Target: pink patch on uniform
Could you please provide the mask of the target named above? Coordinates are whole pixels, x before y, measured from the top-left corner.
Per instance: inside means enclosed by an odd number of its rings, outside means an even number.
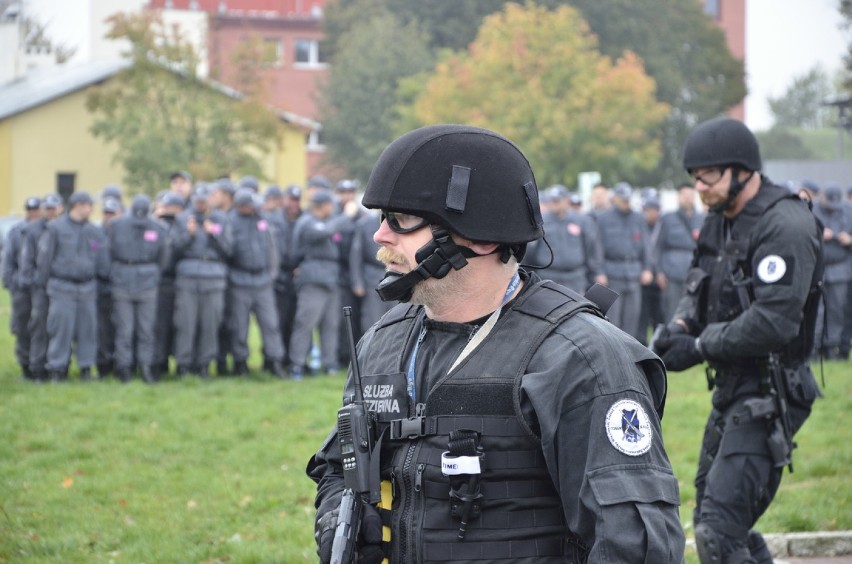
[[[218,235],[222,233],[222,226],[218,224],[214,223],[211,223],[211,227],[210,231],[214,234]]]
[[[158,239],[158,235],[157,231],[153,230],[145,230],[143,236],[144,240],[148,242],[156,242]]]
[[[268,227],[268,224],[266,220],[261,220],[257,222],[257,229],[262,232],[267,231]]]
[[[573,236],[580,236],[582,229],[580,226],[574,223],[569,223],[567,227],[568,232]]]
[[[640,241],[641,239],[641,232],[634,232],[632,235],[633,240],[636,241]]]
[[[342,234],[339,232],[335,232],[332,236],[332,238],[331,238],[333,242],[338,243],[342,241]]]
[[[692,233],[692,235],[693,239],[697,241],[699,237],[700,230],[698,229],[694,229]]]

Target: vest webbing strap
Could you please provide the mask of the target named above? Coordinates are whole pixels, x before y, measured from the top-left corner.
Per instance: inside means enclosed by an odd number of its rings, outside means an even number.
[[[527,434],[516,419],[507,417],[502,418],[471,416],[460,416],[443,415],[439,416],[425,416],[394,420],[390,421],[389,434],[389,440],[407,440],[434,435],[447,435],[451,432],[462,429],[475,431],[487,436],[523,436]]]
[[[479,542],[429,543],[423,547],[424,561],[440,562],[474,560],[516,560],[520,558],[527,558],[549,556],[559,556],[564,554],[564,539],[559,536],[530,540],[497,541]]]
[[[559,507],[509,511],[492,508],[482,511],[478,517],[467,524],[468,531],[477,530],[508,530],[521,528],[544,527],[552,526],[562,528],[564,524],[561,508]],[[424,515],[422,525],[424,529],[446,530],[447,526],[446,516],[439,513],[426,511]]]
[[[482,494],[490,501],[496,500],[556,496],[552,482],[548,480],[519,480],[515,481],[482,481]],[[447,481],[440,481],[424,480],[423,487],[423,494],[426,498],[442,500],[448,499],[450,485]]]

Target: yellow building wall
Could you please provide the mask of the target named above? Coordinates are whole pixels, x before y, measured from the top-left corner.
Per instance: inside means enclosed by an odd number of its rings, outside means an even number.
[[[269,153],[259,157],[263,170],[263,181],[276,184],[283,188],[290,184],[304,185],[307,172],[306,133],[300,128],[282,122],[278,129],[278,137],[274,145],[271,145]],[[262,184],[261,190],[265,189]]]
[[[8,215],[8,211],[12,209],[13,205],[12,194],[12,158],[11,135],[11,122],[7,120],[5,121],[0,121],[0,216]]]
[[[95,197],[106,184],[121,184],[124,174],[123,167],[111,163],[113,148],[89,132],[93,116],[85,108],[86,91],[82,90],[67,95],[6,119],[0,125],[10,129],[11,162],[10,167],[10,202],[0,201],[0,215],[22,214],[23,203],[28,196],[41,196],[50,192],[57,192],[57,173],[72,173],[76,175],[75,190],[88,192]]]
[[[108,184],[123,184],[124,168],[111,162],[114,146],[94,137],[89,131],[93,117],[85,108],[86,90],[81,90],[0,121],[0,217],[10,215],[23,216],[23,204],[27,197],[38,196],[57,191],[57,173],[76,173],[75,190],[88,192],[94,197]],[[262,159],[265,179],[283,186],[304,183],[307,168],[304,131],[299,127],[281,122],[278,141]],[[95,216],[99,216],[99,209],[96,205]]]

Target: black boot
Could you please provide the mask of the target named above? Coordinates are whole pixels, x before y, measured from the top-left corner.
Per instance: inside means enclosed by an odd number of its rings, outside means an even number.
[[[48,376],[46,372],[42,369],[32,370],[32,382],[40,384],[45,382],[48,380]]]
[[[112,373],[113,369],[112,364],[108,363],[100,363],[96,365],[99,378],[102,379],[106,378],[110,374]]]
[[[159,380],[159,376],[156,371],[155,367],[148,365],[141,365],[141,374],[144,381],[149,384],[154,384]]]
[[[28,365],[21,365],[21,376],[23,380],[27,381],[31,381],[33,378]]]
[[[241,377],[248,376],[249,372],[246,361],[234,361],[234,374]]]
[[[63,375],[63,371],[59,370],[50,370],[48,374],[50,381],[54,383],[61,383],[64,379]]]
[[[177,375],[179,378],[183,378],[185,376],[189,373],[190,373],[190,369],[187,366],[183,365],[178,365],[177,368]]]
[[[217,376],[222,377],[230,375],[230,372],[228,368],[227,359],[221,359],[216,361]],[[236,364],[235,366],[235,372],[236,370]]]
[[[132,375],[130,367],[118,367],[116,371],[117,375],[121,382],[125,383],[129,383],[132,379]]]
[[[90,381],[91,379],[91,372],[90,367],[82,367],[80,370],[80,377],[81,381]]]
[[[209,369],[207,364],[205,362],[198,370],[198,374],[200,378],[200,379],[205,380],[209,379]]]
[[[269,372],[280,379],[287,379],[287,373],[281,361],[271,361],[271,366]]]
[[[274,361],[268,357],[264,357],[263,367],[263,371],[271,373],[273,373],[273,365]]]

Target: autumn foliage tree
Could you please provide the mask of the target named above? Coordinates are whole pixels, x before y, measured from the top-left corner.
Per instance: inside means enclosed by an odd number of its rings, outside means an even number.
[[[660,157],[660,144],[656,132],[667,115],[669,107],[655,100],[655,82],[644,73],[642,61],[628,50],[615,62],[599,53],[596,39],[576,9],[562,5],[552,11],[530,2],[525,5],[507,4],[503,10],[486,18],[475,40],[465,52],[447,54],[432,74],[410,79],[424,81],[419,94],[400,125],[400,129],[427,123],[456,122],[482,126],[498,131],[518,143],[530,159],[541,186],[559,182],[571,185],[579,172],[597,169],[609,180],[633,178],[637,171],[653,169]]]
[[[216,178],[222,175],[247,174],[262,176],[258,157],[276,140],[278,119],[261,101],[263,94],[262,73],[250,71],[262,65],[262,53],[258,44],[248,43],[237,54],[244,68],[240,71],[241,91],[237,92],[204,80],[197,73],[199,57],[190,43],[182,38],[179,28],[164,25],[156,13],[144,12],[138,14],[118,14],[110,18],[111,29],[107,37],[129,41],[131,65],[112,79],[92,89],[87,97],[87,106],[95,115],[92,132],[116,144],[115,158],[126,170],[125,182],[132,190],[152,194],[168,185],[168,175],[175,170],[188,170],[200,178]]]

